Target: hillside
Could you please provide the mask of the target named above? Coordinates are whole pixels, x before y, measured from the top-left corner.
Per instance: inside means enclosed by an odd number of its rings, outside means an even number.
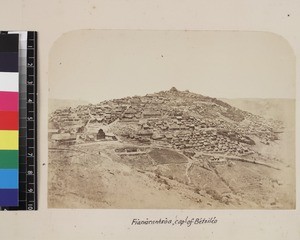
[[[279,120],[268,119],[240,109],[220,100],[187,91],[180,91],[173,87],[169,90],[143,96],[138,96],[109,100],[96,104],[84,105],[55,110],[49,117],[49,174],[49,205],[53,207],[65,207],[74,195],[74,205],[79,207],[102,208],[293,208],[295,203],[294,185],[295,181],[293,131],[285,131],[285,123]],[[83,180],[92,188],[78,190],[77,182]],[[62,189],[68,189],[72,194],[64,194]],[[282,149],[278,154],[273,150]],[[98,189],[99,193],[90,191]]]
[[[293,124],[295,120],[295,114],[293,114],[295,110],[295,100],[291,99],[221,99],[232,106],[239,108],[254,114],[262,116],[266,118],[271,118],[282,121],[288,124],[288,123]]]

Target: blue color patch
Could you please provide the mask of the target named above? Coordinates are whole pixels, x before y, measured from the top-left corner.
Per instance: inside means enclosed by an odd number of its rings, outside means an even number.
[[[0,189],[18,189],[18,177],[19,179],[18,169],[0,169]]]

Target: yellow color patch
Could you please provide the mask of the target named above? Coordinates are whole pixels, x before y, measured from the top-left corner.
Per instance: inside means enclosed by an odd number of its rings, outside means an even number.
[[[0,130],[0,150],[18,150],[19,148],[18,144],[19,140],[19,133],[18,131],[6,130]]]

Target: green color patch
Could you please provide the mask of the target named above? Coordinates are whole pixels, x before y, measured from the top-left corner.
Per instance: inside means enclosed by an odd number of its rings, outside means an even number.
[[[18,169],[19,165],[18,151],[14,150],[0,150],[0,169]]]

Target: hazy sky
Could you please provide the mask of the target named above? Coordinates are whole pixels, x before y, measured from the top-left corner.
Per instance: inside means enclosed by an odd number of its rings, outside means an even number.
[[[94,103],[104,100],[129,96],[147,94],[169,89],[173,86],[180,90],[187,90],[204,95],[220,98],[295,98],[295,57],[287,42],[279,36],[269,33],[260,32],[190,31],[157,31],[79,30],[65,34],[57,40],[51,51],[49,73],[49,97],[60,99],[80,99]]]

